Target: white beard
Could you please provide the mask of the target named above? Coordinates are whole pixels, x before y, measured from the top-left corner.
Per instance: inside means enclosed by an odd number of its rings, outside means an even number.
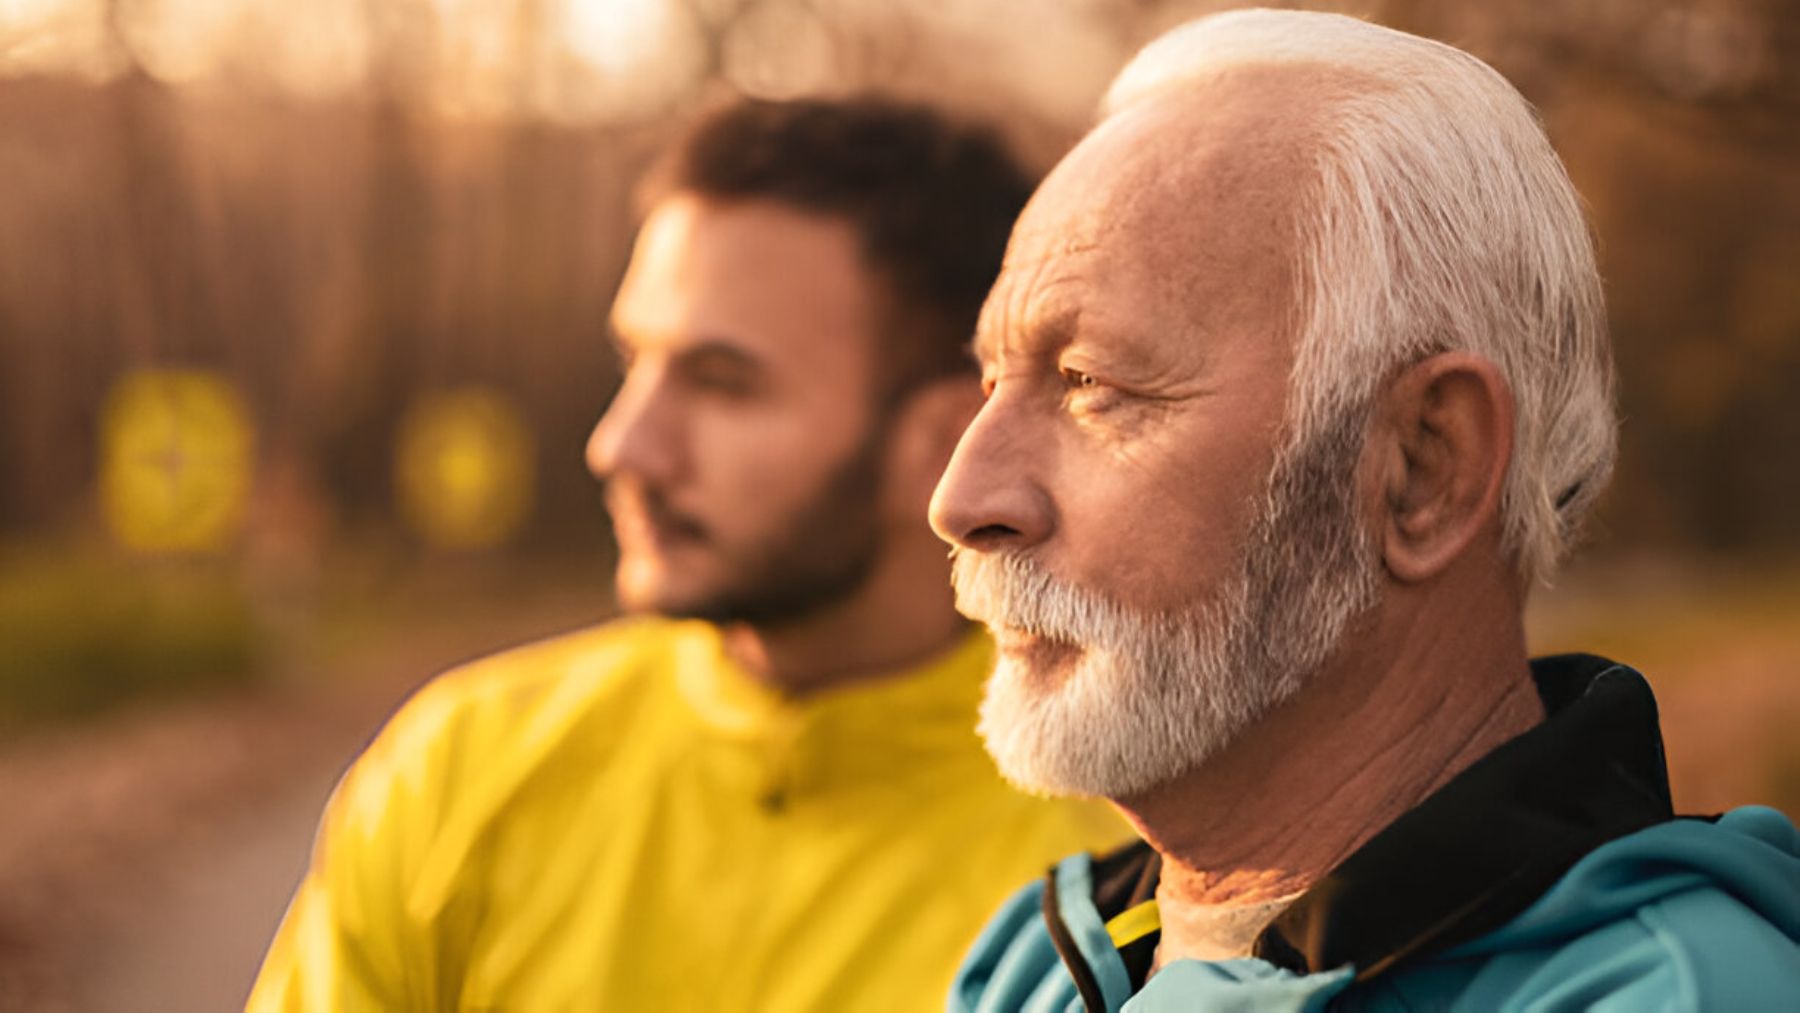
[[[1076,646],[1081,652],[1062,681],[1050,687],[1003,654],[988,682],[978,728],[1005,779],[1033,793],[1123,798],[1143,793],[1202,764],[1275,707],[1298,692],[1331,655],[1354,619],[1368,611],[1379,597],[1370,538],[1355,521],[1352,470],[1361,427],[1339,426],[1280,455],[1235,569],[1204,605],[1166,614],[1143,614],[1097,592],[1057,580],[1026,555],[957,551],[953,574],[959,611],[996,629],[1013,629]]]

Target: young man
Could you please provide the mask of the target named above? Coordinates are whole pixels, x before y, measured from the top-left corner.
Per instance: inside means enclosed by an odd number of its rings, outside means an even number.
[[[943,550],[924,522],[929,493],[980,396],[964,347],[1029,182],[993,138],[916,107],[872,101],[735,104],[703,120],[649,177],[646,218],[614,308],[613,327],[627,367],[623,387],[590,439],[589,466],[604,482],[619,541],[618,600],[635,617],[490,658],[440,678],[409,703],[344,780],[328,808],[310,872],[294,901],[252,996],[252,1009],[902,1010],[939,1008],[957,957],[1004,893],[1071,849],[1120,840],[1126,831],[1103,807],[1028,799],[1001,784],[972,731],[991,646],[953,611]]]
[[[1611,469],[1615,427],[1599,280],[1579,202],[1528,105],[1494,71],[1449,47],[1336,15],[1246,10],[1202,20],[1155,41],[1115,83],[1104,119],[1050,175],[1021,218],[976,338],[989,398],[962,440],[933,502],[933,524],[956,546],[959,604],[995,631],[1001,659],[982,708],[982,731],[1003,772],[1030,789],[1112,799],[1148,841],[1103,859],[1071,858],[1004,908],[966,963],[950,1005],[971,1010],[1800,1008],[1800,833],[1777,811],[1751,806],[1711,820],[1674,817],[1650,690],[1629,667],[1583,655],[1527,661],[1522,613],[1528,586],[1551,573]]]

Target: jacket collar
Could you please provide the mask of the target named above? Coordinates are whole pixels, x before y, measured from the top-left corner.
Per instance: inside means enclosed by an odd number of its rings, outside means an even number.
[[[1655,702],[1645,679],[1632,669],[1592,655],[1564,655],[1532,661],[1532,673],[1547,713],[1546,721],[1488,754],[1366,843],[1283,912],[1255,943],[1254,955],[1302,975],[1353,964],[1359,981],[1377,977],[1398,964],[1476,938],[1514,918],[1584,854],[1606,842],[1673,817]],[[1153,897],[1161,858],[1141,842],[1094,863],[1095,903],[1106,920]],[[1156,943],[1152,934],[1120,950],[1135,987],[1141,987]]]

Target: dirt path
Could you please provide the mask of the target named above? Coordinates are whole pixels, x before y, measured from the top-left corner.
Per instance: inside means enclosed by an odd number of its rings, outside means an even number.
[[[342,770],[397,704],[429,675],[481,653],[591,621],[599,612],[593,595],[523,595],[506,609],[389,633],[339,662],[330,681],[154,706],[0,747],[0,1000],[0,1010],[42,1013],[193,1013],[241,1009],[250,982],[306,861],[320,808]]]
[[[201,851],[176,856],[132,906],[74,965],[71,1000],[78,1010],[182,1013],[241,1008],[263,951],[305,866],[315,821],[337,775],[336,764],[297,772],[294,781],[232,816],[214,831],[214,841]]]

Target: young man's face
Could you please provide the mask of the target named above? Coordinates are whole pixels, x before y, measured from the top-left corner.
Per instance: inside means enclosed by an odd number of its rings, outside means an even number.
[[[674,615],[770,623],[793,619],[855,591],[871,569],[881,547],[880,487],[882,451],[874,393],[881,290],[865,265],[851,224],[768,201],[719,202],[679,193],[656,206],[644,225],[614,307],[612,323],[626,366],[623,386],[591,436],[586,457],[593,474],[604,480],[621,554],[616,581],[622,607]]]

